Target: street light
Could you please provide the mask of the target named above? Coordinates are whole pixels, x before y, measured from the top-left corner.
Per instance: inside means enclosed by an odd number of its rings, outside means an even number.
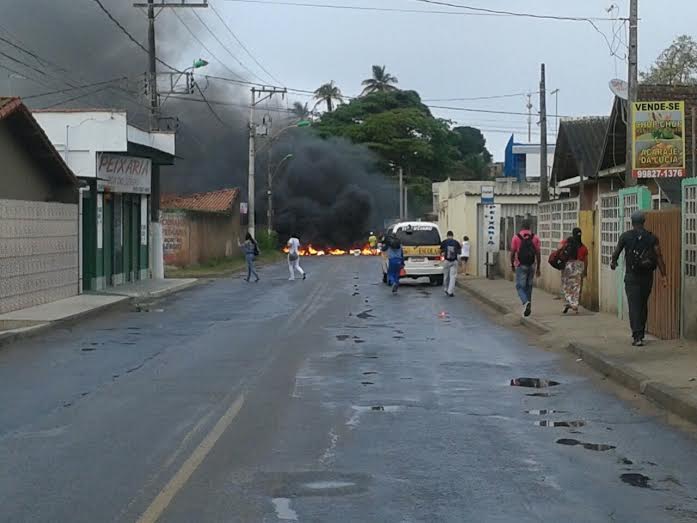
[[[179,75],[174,82],[171,83],[170,91],[160,105],[161,108],[169,97],[173,94],[184,94],[182,93],[177,93],[174,88],[179,82],[182,76],[184,76],[189,71],[205,67],[210,63],[203,58],[199,58],[193,61],[192,66],[188,67],[182,71],[181,70]],[[187,93],[190,86],[187,79]]]
[[[267,171],[267,183],[268,187],[267,194],[267,232],[270,238],[273,231],[272,223],[273,215],[273,201],[272,190],[273,180],[276,176],[284,163],[290,160],[295,156],[291,152],[281,159],[272,173],[271,169],[270,154]]]

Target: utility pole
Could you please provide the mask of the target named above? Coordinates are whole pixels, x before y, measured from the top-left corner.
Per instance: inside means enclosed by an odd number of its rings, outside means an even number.
[[[405,218],[404,194],[405,189],[404,180],[403,169],[401,166],[399,169],[399,178],[400,200],[400,219],[404,220]]]
[[[526,107],[528,111],[528,121],[527,119],[528,127],[528,143],[531,143],[532,139],[531,140],[532,134],[532,111],[533,105],[531,101],[532,95],[533,94],[529,93],[527,95],[527,103]]]
[[[269,147],[267,162],[267,233],[270,238],[273,231],[272,227],[273,205],[272,180],[272,168],[271,164],[272,160],[272,149],[273,148]]]
[[[638,0],[630,0],[629,32],[628,73],[628,92],[627,115],[627,126],[625,186],[627,187],[636,185],[637,181],[633,176],[632,172],[633,146],[633,104],[638,100]]]
[[[691,176],[693,177],[697,176],[697,137],[695,134],[695,130],[697,123],[697,108],[692,107],[691,114],[691,157],[692,163]]]
[[[558,100],[558,96],[560,89],[556,89],[550,92],[550,94],[555,96],[555,135],[558,135],[559,131],[559,113]]]
[[[251,91],[250,117],[249,124],[249,154],[248,177],[248,230],[253,237],[256,237],[255,232],[255,172],[256,146],[255,142],[257,131],[255,120],[255,109],[256,105],[271,98],[276,94],[280,94],[284,97],[287,92],[286,88],[266,87],[257,88],[253,87]]]
[[[406,184],[404,187],[404,219],[408,221],[408,187]]]
[[[207,2],[188,4],[183,0],[178,3],[168,3],[164,1],[147,0],[147,3],[139,2],[134,3],[133,7],[147,8],[148,30],[148,76],[149,98],[149,126],[151,132],[159,130],[159,95],[157,85],[157,58],[155,24],[155,6],[162,8],[168,7],[177,8],[209,7]],[[163,235],[160,220],[160,166],[153,161],[151,165],[150,218],[150,264],[153,279],[164,279],[163,240]]]
[[[541,135],[540,146],[540,191],[541,201],[545,202],[549,200],[547,157],[547,121],[546,98],[545,64],[541,64],[540,97],[540,131]]]

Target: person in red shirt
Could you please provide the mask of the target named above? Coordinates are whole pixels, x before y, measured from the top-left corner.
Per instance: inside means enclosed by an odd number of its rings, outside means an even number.
[[[532,294],[534,279],[535,276],[540,277],[540,258],[541,246],[539,238],[531,231],[531,221],[528,219],[524,219],[521,225],[521,229],[518,233],[514,235],[511,241],[511,252],[510,256],[511,268],[515,275],[516,290],[523,305],[523,316],[526,317],[531,314],[532,306]]]
[[[560,249],[565,252],[567,256],[567,260],[562,273],[562,288],[564,295],[565,302],[563,312],[565,315],[570,309],[578,314],[579,301],[582,285],[582,280],[587,277],[587,267],[588,249],[582,242],[582,232],[580,228],[574,228],[572,232],[572,236],[562,242]]]

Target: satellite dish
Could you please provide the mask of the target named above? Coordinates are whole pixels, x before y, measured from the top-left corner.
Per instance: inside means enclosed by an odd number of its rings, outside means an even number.
[[[628,91],[629,87],[627,82],[624,80],[618,79],[614,79],[609,82],[610,91],[618,97],[624,100],[628,100]]]

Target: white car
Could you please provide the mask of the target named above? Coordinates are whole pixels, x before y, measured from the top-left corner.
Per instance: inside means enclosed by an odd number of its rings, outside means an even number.
[[[441,238],[440,231],[437,224],[429,222],[399,222],[388,229],[384,238],[395,235],[399,238],[405,257],[405,275],[403,272],[402,278],[417,278],[428,277],[433,285],[443,285],[443,274],[442,257],[440,251]],[[387,257],[385,251],[382,251],[382,262],[383,282],[387,283]]]

